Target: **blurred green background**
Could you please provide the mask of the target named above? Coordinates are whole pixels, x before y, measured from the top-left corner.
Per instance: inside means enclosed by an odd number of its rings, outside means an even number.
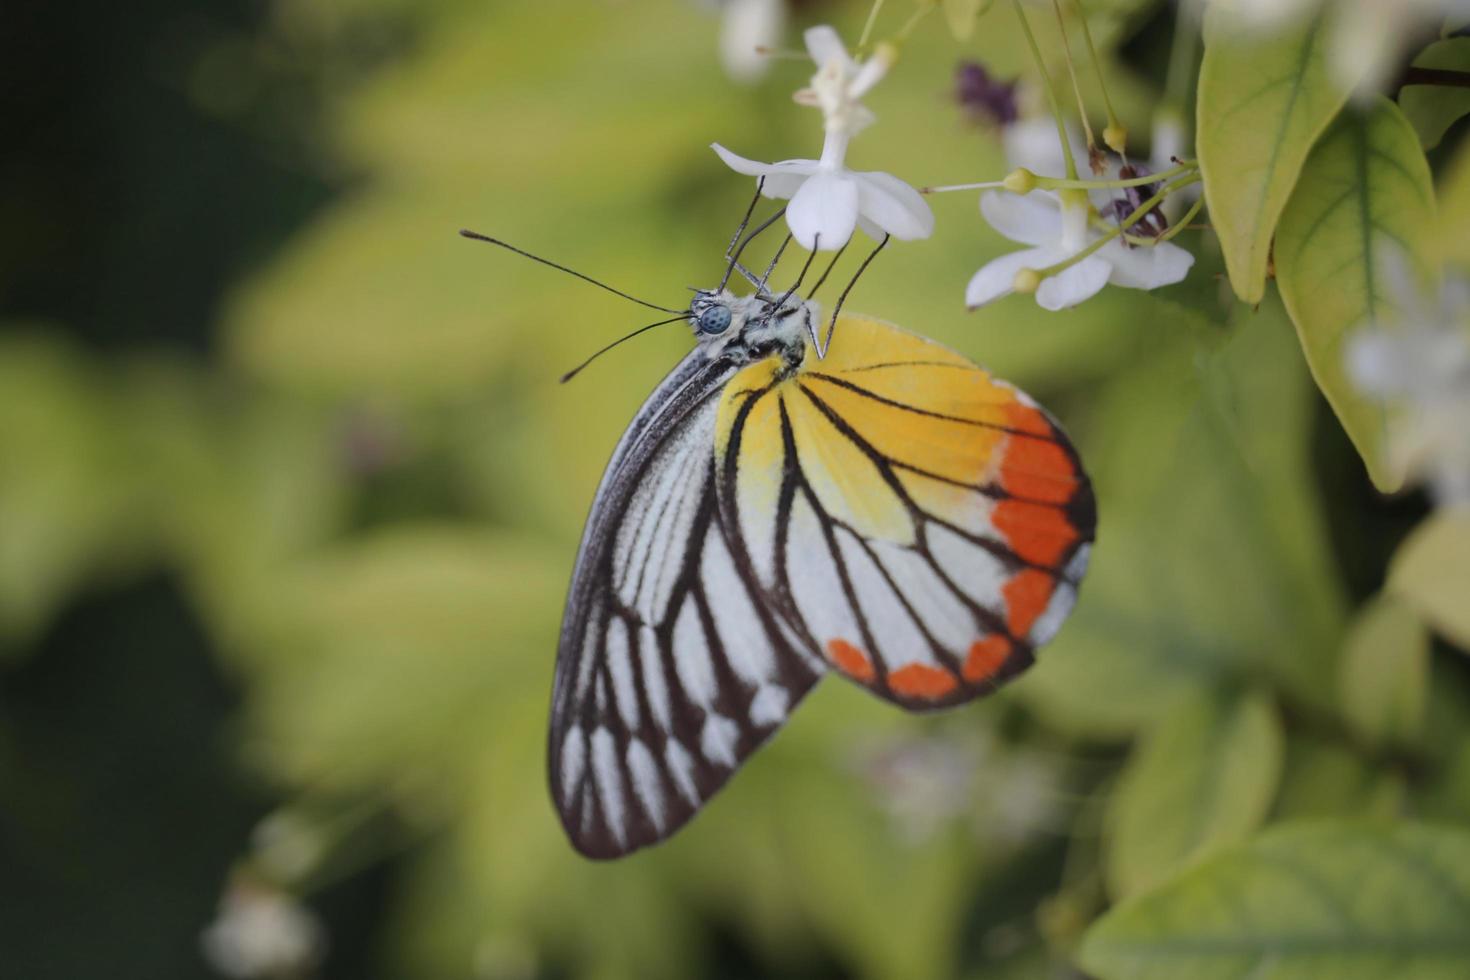
[[[1381,500],[1309,377],[1277,300],[1251,311],[1231,302],[1208,234],[1180,238],[1200,259],[1186,283],[1151,294],[1116,289],[1059,316],[1017,297],[968,315],[961,299],[969,274],[1008,246],[982,223],[972,194],[935,198],[936,236],[887,250],[848,303],[951,344],[1042,399],[1072,432],[1099,489],[1100,539],[1076,615],[1034,669],[1000,696],[936,717],[906,717],[842,682],[828,682],[702,816],[666,846],[608,866],[584,862],[565,843],[544,786],[544,727],[563,595],[594,486],[624,423],[691,342],[678,326],[651,333],[561,387],[559,373],[646,318],[616,297],[454,234],[463,225],[499,236],[664,304],[719,276],[723,246],[751,190],[707,149],[712,140],[759,160],[816,155],[816,116],[789,101],[811,66],[783,60],[755,87],[730,82],[715,55],[719,12],[682,0],[567,2],[141,0],[133,5],[15,0],[0,31],[0,93],[7,131],[0,173],[0,977],[149,979],[217,976],[232,929],[308,952],[255,974],[288,977],[1065,977],[1075,939],[1108,902],[1148,887],[1201,849],[1290,816],[1381,813],[1461,820],[1470,809],[1470,669],[1441,644],[1422,726],[1397,740],[1366,737],[1341,719],[1336,666],[1352,609],[1380,588],[1388,555],[1426,509],[1420,496]],[[869,102],[881,122],[855,142],[849,162],[927,185],[1001,176],[1000,142],[950,102],[955,64],[977,58],[1006,78],[1025,69],[1013,19],[995,10],[963,44],[930,22]],[[1168,59],[1172,6],[1118,0],[1091,5],[1121,110],[1145,134]],[[792,26],[829,20],[853,37],[866,4],[799,3]]]

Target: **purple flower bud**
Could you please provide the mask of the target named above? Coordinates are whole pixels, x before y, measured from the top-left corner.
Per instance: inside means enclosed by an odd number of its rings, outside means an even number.
[[[955,99],[975,121],[998,126],[1006,126],[1016,121],[1019,116],[1016,95],[1018,80],[1003,82],[993,78],[983,65],[977,62],[963,62],[956,69]]]

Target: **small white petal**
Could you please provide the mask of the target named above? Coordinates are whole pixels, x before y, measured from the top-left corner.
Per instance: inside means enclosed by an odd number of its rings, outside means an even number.
[[[1057,311],[1074,306],[1097,294],[1107,284],[1111,270],[1109,263],[1094,254],[1058,274],[1043,280],[1036,293],[1037,304],[1050,311]]]
[[[893,175],[883,172],[850,173],[857,182],[859,190],[859,209],[861,216],[899,240],[925,239],[933,233],[935,220],[932,210],[917,190]]]
[[[851,59],[836,30],[829,25],[818,25],[806,30],[803,36],[809,55],[819,68],[834,60],[839,60],[844,68],[855,67],[855,63]]]
[[[787,222],[797,242],[807,249],[835,250],[846,244],[855,229],[858,215],[859,183],[845,172],[821,171],[808,178],[792,197],[786,213]]]
[[[1059,205],[1054,197],[1045,192],[1035,191],[1023,196],[1007,192],[987,191],[980,196],[980,209],[987,222],[1004,236],[1014,241],[1035,246],[1060,240],[1062,231],[1062,221]]]
[[[1041,268],[1054,263],[1047,249],[1025,249],[1001,256],[982,267],[972,278],[967,286],[965,299],[968,308],[974,309],[1010,294],[1013,290],[1014,277],[1022,268]]]
[[[862,64],[848,84],[848,97],[854,99],[860,98],[873,88],[887,73],[892,64],[892,48],[884,48],[880,46],[879,52]]]
[[[719,144],[710,144],[726,165],[737,172],[751,176],[765,178],[762,188],[763,197],[779,199],[786,199],[793,196],[805,178],[816,172],[819,166],[816,160],[790,160],[773,163],[765,163],[748,159],[733,153]]]
[[[1176,283],[1184,279],[1194,262],[1194,256],[1186,250],[1168,242],[1131,248],[1115,239],[1103,247],[1098,254],[1113,268],[1109,282],[1122,287],[1149,290]]]

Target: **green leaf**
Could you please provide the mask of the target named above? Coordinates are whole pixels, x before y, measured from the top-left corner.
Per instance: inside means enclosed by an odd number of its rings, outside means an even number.
[[[1437,630],[1466,651],[1470,651],[1470,517],[1464,513],[1447,510],[1438,513],[1419,526],[1402,545],[1391,563],[1387,590],[1403,599]]]
[[[1414,274],[1426,276],[1430,266],[1425,241],[1434,216],[1433,191],[1429,168],[1413,131],[1395,105],[1380,97],[1365,114],[1348,113],[1325,135],[1305,166],[1301,182],[1281,220],[1276,249],[1276,265],[1282,296],[1292,317],[1314,377],[1365,462],[1374,484],[1385,493],[1400,488],[1405,474],[1390,463],[1386,451],[1388,415],[1380,403],[1361,394],[1347,375],[1343,348],[1350,332],[1371,322],[1390,324],[1404,300],[1384,277],[1384,262],[1392,254],[1403,260]]]
[[[1470,223],[1470,143],[1462,147],[1442,173],[1439,187],[1436,232],[1436,254],[1446,262],[1470,269],[1470,236],[1463,232]]]
[[[1119,905],[1095,924],[1085,938],[1079,955],[1082,968],[1104,980],[1243,980],[1269,977],[1273,980],[1376,980],[1392,976],[1425,980],[1458,980],[1470,974],[1470,832],[1429,825],[1376,826],[1346,822],[1304,822],[1280,826],[1193,869],[1155,891]]]
[[[1346,101],[1346,93],[1328,73],[1320,21],[1313,19],[1269,35],[1240,26],[1222,4],[1212,4],[1206,16],[1204,57],[1201,68],[1197,107],[1198,154],[1211,221],[1219,236],[1230,280],[1237,295],[1247,303],[1259,303],[1264,292],[1272,236],[1312,145]]]
[[[1145,891],[1224,843],[1240,841],[1260,825],[1271,805],[1282,768],[1283,734],[1272,704],[1259,695],[1236,697],[1208,695],[1183,701],[1150,732],[1125,769],[1109,805],[1106,871],[1111,893],[1120,897]]]
[[[1271,821],[1345,816],[1391,818],[1403,812],[1405,789],[1402,774],[1368,759],[1344,739],[1300,731],[1288,738],[1280,791],[1271,815]]]
[[[1439,145],[1449,127],[1460,118],[1470,113],[1470,89],[1441,85],[1409,85],[1400,90],[1398,102],[1403,112],[1418,134],[1423,147],[1427,150]],[[1456,37],[1434,42],[1413,61],[1414,67],[1470,72],[1470,38]]]
[[[1367,603],[1348,633],[1339,678],[1339,688],[1345,717],[1359,735],[1375,745],[1406,745],[1416,741],[1423,727],[1429,675],[1429,637],[1418,616],[1407,605],[1390,597],[1381,596]]]

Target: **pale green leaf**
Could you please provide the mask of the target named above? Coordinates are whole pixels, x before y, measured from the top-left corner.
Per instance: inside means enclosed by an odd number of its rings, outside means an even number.
[[[1470,225],[1470,142],[1462,147],[1442,173],[1439,185],[1439,207],[1436,214],[1435,235],[1438,257],[1465,270],[1470,268],[1470,236],[1464,232]]]
[[[1418,527],[1397,552],[1390,566],[1388,589],[1409,604],[1437,631],[1465,650],[1470,651],[1470,517],[1462,511],[1446,510],[1435,514]]]
[[[1148,733],[1123,772],[1107,813],[1106,871],[1110,892],[1119,897],[1143,892],[1222,845],[1243,839],[1261,823],[1270,807],[1282,768],[1283,740],[1280,723],[1271,702],[1258,695],[1235,697],[1207,695],[1182,701]]]
[[[1271,821],[1306,818],[1341,817],[1394,817],[1402,811],[1405,794],[1404,780],[1400,774],[1366,757],[1362,751],[1347,740],[1314,733],[1295,733],[1287,740],[1284,766],[1278,796],[1271,815]]]
[[[1429,637],[1418,616],[1407,605],[1393,598],[1381,596],[1367,603],[1348,632],[1339,675],[1339,689],[1345,717],[1361,737],[1376,745],[1408,745],[1416,740],[1423,726],[1429,676]]]
[[[1377,488],[1388,493],[1401,486],[1404,474],[1390,463],[1386,450],[1388,414],[1380,402],[1362,394],[1347,375],[1344,350],[1349,333],[1372,322],[1389,326],[1406,300],[1385,274],[1386,261],[1405,262],[1414,274],[1425,275],[1429,267],[1425,234],[1435,215],[1430,171],[1413,130],[1393,103],[1380,98],[1363,114],[1347,112],[1314,149],[1280,224],[1275,261],[1282,295],[1293,320],[1314,377],[1364,461]]]
[[[1304,822],[1280,826],[1211,859],[1156,890],[1119,905],[1091,928],[1079,953],[1082,968],[1103,980],[1323,980],[1375,980],[1395,976],[1417,980],[1460,980],[1470,973],[1470,833],[1460,829],[1410,824],[1380,826],[1337,822]]]
[[[1406,117],[1416,130],[1425,149],[1431,149],[1440,143],[1449,127],[1460,118],[1470,113],[1470,89],[1443,85],[1409,85],[1400,90],[1398,102]],[[1438,41],[1426,48],[1414,61],[1414,67],[1470,72],[1470,38],[1456,37]]]
[[[1204,55],[1200,75],[1197,109],[1197,149],[1211,221],[1219,236],[1230,280],[1237,295],[1247,303],[1258,303],[1264,295],[1272,236],[1312,145],[1346,101],[1347,94],[1328,72],[1320,20],[1309,20],[1270,34],[1242,27],[1221,4],[1212,4],[1206,18]]]

